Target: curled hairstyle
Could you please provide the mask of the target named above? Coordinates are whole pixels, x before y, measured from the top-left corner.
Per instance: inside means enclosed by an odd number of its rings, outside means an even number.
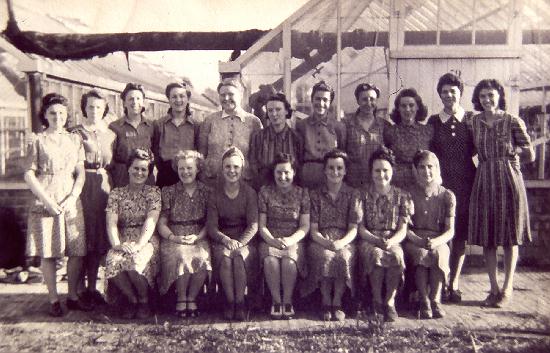
[[[135,160],[143,160],[148,162],[149,172],[151,172],[153,167],[154,157],[152,151],[148,149],[140,148],[136,148],[131,151],[127,161],[126,165],[128,169],[132,165]]]
[[[292,117],[292,113],[293,111],[290,104],[287,99],[285,95],[281,93],[277,93],[275,94],[270,96],[266,101],[266,107],[268,102],[272,101],[276,101],[284,103],[284,107],[287,112],[286,117],[286,119],[290,119]]]
[[[419,164],[424,161],[431,159],[434,163],[436,169],[433,176],[434,180],[438,185],[442,184],[441,170],[439,160],[435,153],[428,150],[418,150],[413,158],[414,173],[418,184],[419,181],[418,170]]]
[[[376,99],[380,98],[381,93],[380,89],[375,86],[368,83],[362,83],[358,85],[357,85],[354,92],[355,97],[358,102],[359,98],[359,97],[362,92],[367,92],[365,91],[373,90],[376,94]]]
[[[235,146],[231,146],[223,153],[222,158],[222,166],[225,159],[235,156],[238,156],[241,160],[243,168],[245,165],[245,160],[244,156],[242,152],[239,148]]]
[[[479,82],[475,87],[473,93],[471,102],[473,103],[473,106],[476,111],[484,111],[484,110],[479,99],[479,95],[482,89],[488,89],[492,90],[493,89],[497,91],[499,95],[498,108],[502,110],[506,110],[506,106],[505,93],[504,88],[498,80],[494,79],[484,79]]]
[[[203,155],[199,152],[194,150],[179,150],[176,154],[171,161],[171,165],[173,170],[177,173],[178,169],[178,163],[182,160],[189,159],[193,159],[199,173],[203,170],[204,166],[204,159]]]
[[[271,163],[270,170],[270,174],[273,182],[275,182],[274,177],[275,179],[275,169],[277,165],[286,163],[290,163],[292,170],[293,168],[293,170],[295,174],[297,170],[297,166],[295,158],[290,154],[281,152],[280,152],[275,155],[273,162]]]
[[[311,98],[312,102],[314,97],[317,92],[329,92],[330,94],[330,102],[331,104],[334,99],[335,95],[335,92],[333,88],[328,84],[324,81],[321,81],[317,83],[312,87]]]
[[[145,100],[145,93],[144,89],[142,85],[137,83],[127,83],[127,84],[124,89],[121,93],[121,98],[124,103],[126,97],[130,91],[136,90],[141,92],[144,100]],[[124,114],[127,115],[127,110],[125,106],[124,109]],[[142,114],[145,110],[145,107],[142,107]]]
[[[382,146],[374,152],[372,154],[368,162],[369,174],[372,174],[373,166],[374,162],[377,160],[384,160],[388,162],[394,169],[395,165],[395,158],[394,154],[392,150],[384,146]]]
[[[109,106],[107,101],[105,97],[95,89],[93,89],[89,91],[82,95],[80,105],[81,110],[84,117],[87,117],[86,108],[88,101],[90,98],[94,98],[102,100],[105,102],[105,108],[103,114],[103,118],[105,118],[109,112]]]
[[[443,86],[446,85],[459,87],[458,88],[462,96],[464,88],[464,84],[460,77],[452,73],[446,73],[439,78],[437,86],[437,92],[440,96]]]
[[[217,92],[220,93],[221,88],[224,86],[231,86],[237,88],[241,93],[244,91],[244,87],[241,81],[235,78],[225,78],[227,79],[223,79],[218,85],[217,88]]]
[[[68,108],[68,100],[63,96],[59,94],[55,93],[49,93],[42,98],[41,107],[39,113],[39,118],[41,122],[46,128],[49,127],[49,123],[46,117],[46,112],[49,107],[53,105],[58,104],[62,105]]]
[[[327,168],[326,167],[328,163],[328,160],[333,159],[342,158],[347,171],[348,168],[349,160],[348,154],[345,152],[337,148],[331,150],[326,153],[325,154],[323,158],[323,168]]]
[[[188,100],[191,98],[191,89],[190,84],[184,81],[180,83],[173,82],[175,83],[170,83],[166,86],[165,90],[165,94],[168,99],[170,99],[170,94],[173,88],[181,88],[185,89]],[[186,108],[186,116],[191,116],[190,103],[191,102],[188,102]],[[168,114],[171,114],[172,108],[168,108]]]
[[[406,97],[410,97],[414,99],[416,103],[417,107],[417,112],[415,118],[416,121],[420,121],[424,120],[427,116],[428,112],[426,105],[423,103],[422,99],[414,88],[408,88],[400,91],[394,101],[394,108],[391,113],[390,117],[395,124],[400,124],[402,120],[401,115],[399,111],[399,107],[401,98]]]

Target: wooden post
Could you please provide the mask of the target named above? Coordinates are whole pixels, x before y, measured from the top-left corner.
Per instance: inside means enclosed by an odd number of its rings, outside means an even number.
[[[342,20],[341,16],[342,8],[341,0],[337,0],[337,49],[336,47],[337,55],[337,79],[336,102],[336,118],[338,121],[341,120],[341,114],[340,116],[341,108],[341,87],[342,77],[341,79],[342,71]]]
[[[31,127],[32,131],[36,133],[43,131],[43,126],[40,120],[39,115],[41,104],[42,94],[41,77],[41,73],[37,72],[27,72],[27,78],[28,82],[27,89],[27,93],[28,111],[30,115]]]

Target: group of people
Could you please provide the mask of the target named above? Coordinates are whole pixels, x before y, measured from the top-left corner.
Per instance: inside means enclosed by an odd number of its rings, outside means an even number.
[[[519,161],[533,161],[534,153],[523,120],[507,113],[503,86],[492,78],[478,82],[471,101],[478,113],[467,112],[459,105],[464,86],[460,78],[450,73],[441,76],[436,89],[445,108],[431,117],[415,89],[402,89],[396,97],[390,122],[376,115],[380,89],[368,83],[358,85],[354,93],[359,107],[352,117],[340,122],[329,114],[335,91],[323,81],[312,86],[312,114],[292,127],[287,122],[293,112],[285,95],[278,93],[266,99],[267,126],[241,108],[243,90],[239,80],[224,80],[217,86],[222,110],[198,122],[190,109],[191,88],[186,83],[171,83],[165,88],[170,107],[166,116],[153,122],[143,116],[145,93],[140,85],[129,83],[121,94],[125,116],[107,126],[102,120],[110,110],[104,97],[94,89],[82,96],[83,123],[66,131],[68,101],[58,93],[44,96],[40,116],[46,130],[37,134],[30,146],[25,180],[36,198],[29,210],[27,256],[39,256],[53,316],[64,315],[56,287],[56,259],[68,256],[68,296],[65,307],[70,310],[90,310],[105,299],[96,289],[98,268],[104,262],[107,301],[122,300],[123,318],[147,318],[151,313],[151,293],[176,293],[175,313],[182,318],[198,316],[197,298],[206,281],[217,282],[224,295],[223,314],[227,320],[246,319],[245,293],[260,295],[263,282],[271,299],[270,315],[275,319],[295,316],[293,297],[309,295],[319,288],[321,295],[320,316],[325,320],[342,320],[346,317],[342,300],[347,289],[356,304],[372,303],[373,312],[392,322],[398,317],[394,300],[402,282],[406,291],[417,293],[420,318],[444,317],[441,298],[460,303],[459,280],[467,243],[483,246],[491,286],[485,305],[504,307],[511,299],[519,245],[531,239],[526,196]],[[501,290],[497,282],[497,246],[505,248],[505,280]]]

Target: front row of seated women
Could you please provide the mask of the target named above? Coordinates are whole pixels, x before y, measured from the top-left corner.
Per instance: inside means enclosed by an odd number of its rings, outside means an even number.
[[[107,296],[110,302],[118,291],[126,300],[123,316],[143,318],[150,316],[149,293],[157,285],[162,296],[173,287],[177,295],[176,314],[181,317],[196,317],[199,313],[196,299],[210,272],[225,296],[223,314],[226,319],[246,320],[245,295],[247,286],[249,294],[258,288],[260,268],[271,296],[270,315],[274,318],[292,318],[295,314],[293,302],[296,287],[303,297],[320,288],[322,304],[320,314],[324,320],[342,320],[346,317],[342,305],[343,294],[348,288],[353,299],[370,283],[374,313],[392,321],[396,320],[395,297],[405,269],[405,254],[410,257],[416,269],[415,280],[420,298],[420,318],[441,318],[444,314],[440,302],[442,285],[449,272],[449,248],[446,243],[452,239],[455,207],[454,194],[441,186],[438,158],[429,151],[419,151],[413,160],[418,182],[409,194],[391,184],[395,160],[391,151],[383,147],[374,153],[369,163],[372,181],[365,189],[353,189],[343,182],[347,169],[347,154],[338,150],[329,151],[324,158],[325,185],[310,191],[294,184],[295,162],[290,155],[281,153],[276,156],[272,169],[273,183],[263,187],[257,196],[253,188],[241,181],[245,158],[237,147],[230,147],[222,157],[222,175],[215,190],[196,180],[204,159],[197,151],[180,151],[172,162],[181,182],[162,189],[162,195],[157,187],[146,185],[152,163],[151,153],[144,150],[135,150],[128,162],[129,185],[111,191],[107,206],[107,229],[111,246],[106,258]]]

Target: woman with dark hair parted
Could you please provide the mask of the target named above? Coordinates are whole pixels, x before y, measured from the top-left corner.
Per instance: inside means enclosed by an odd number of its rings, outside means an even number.
[[[396,164],[394,170],[393,181],[394,185],[406,190],[415,185],[412,160],[417,151],[429,148],[433,135],[433,126],[420,123],[427,117],[427,108],[423,103],[421,98],[414,88],[408,88],[400,91],[394,102],[394,108],[391,114],[391,118],[395,125],[389,125],[384,132],[384,142],[386,146],[393,150],[396,158]]]
[[[455,233],[451,245],[450,268],[450,276],[448,280],[448,287],[445,293],[444,299],[450,302],[459,303],[463,297],[459,287],[459,279],[465,257],[465,249],[468,233],[469,201],[476,170],[472,157],[476,154],[474,145],[471,124],[473,112],[466,111],[459,105],[464,89],[464,85],[461,79],[452,73],[447,73],[440,77],[437,86],[437,92],[445,108],[438,114],[432,115],[427,123],[434,127],[434,134],[430,148],[437,156],[441,164],[441,174],[444,187],[449,189],[455,194],[457,203],[455,223]]]
[[[179,83],[171,83],[166,86],[165,93],[170,105],[167,115],[154,122],[153,146],[152,149],[155,156],[155,162],[158,171],[156,185],[162,187],[175,184],[180,180],[178,174],[172,167],[172,159],[178,151],[193,150],[198,150],[198,137],[200,124],[193,119],[192,113],[190,108],[191,88],[190,84],[184,82]]]
[[[355,247],[352,243],[357,234],[357,228],[362,219],[362,208],[359,192],[345,184],[343,180],[346,174],[348,158],[346,153],[335,148],[324,155],[324,171],[326,179],[325,184],[317,189],[311,191],[311,216],[310,233],[311,241],[308,249],[309,271],[303,294],[308,295],[320,286],[322,298],[322,319],[328,321],[332,319],[340,321],[344,320],[346,316],[342,306],[342,299],[346,286],[350,288],[352,297],[354,296],[353,275],[355,260]]]
[[[68,296],[66,304],[69,310],[91,310],[90,306],[79,298],[77,292],[82,269],[83,258],[86,254],[86,239],[82,205],[79,197],[85,180],[84,163],[85,155],[81,140],[77,135],[68,133],[65,129],[68,103],[65,97],[51,92],[43,98],[39,117],[45,128],[43,132],[37,134],[29,147],[28,162],[24,178],[35,198],[30,207],[27,222],[27,244],[26,255],[30,257],[40,257],[42,274],[47,287],[50,305],[49,314],[56,317],[63,316],[63,311],[59,301],[56,282],[56,260],[68,255]]]
[[[253,188],[242,180],[245,166],[245,157],[237,147],[231,147],[221,156],[221,170],[223,180],[209,198],[207,221],[208,233],[212,239],[212,248],[215,272],[219,277],[227,300],[224,312],[224,317],[229,320],[245,321],[246,317],[246,309],[244,299],[246,287],[254,284],[258,267],[257,262],[257,253],[255,245],[251,243],[258,230],[258,212],[257,195]]]
[[[400,243],[406,238],[407,227],[410,222],[410,217],[414,210],[413,204],[409,194],[391,184],[395,159],[391,150],[386,147],[382,147],[371,154],[369,165],[372,183],[362,190],[363,213],[364,217],[358,231],[362,241],[358,244],[360,263],[361,284],[366,284],[367,277],[370,282],[373,301],[373,310],[376,315],[383,315],[386,322],[393,322],[398,316],[395,306],[395,296],[405,268],[404,254]],[[382,298],[382,290],[385,286],[385,294]]]
[[[253,176],[254,186],[258,189],[264,185],[269,184],[273,177],[272,172],[272,164],[278,153],[283,153],[290,154],[295,162],[298,168],[301,164],[303,153],[303,139],[285,122],[292,117],[292,109],[284,94],[278,93],[269,97],[266,102],[266,111],[270,124],[262,130],[258,131],[252,136],[249,155],[250,165]]]
[[[479,82],[475,87],[472,99],[474,109],[481,112],[472,119],[474,142],[478,154],[479,162],[470,200],[469,234],[468,243],[482,246],[490,282],[490,292],[485,301],[486,305],[499,308],[507,306],[511,300],[513,289],[513,278],[518,257],[518,246],[531,239],[526,191],[520,167],[520,160],[533,163],[535,155],[524,121],[506,112],[506,105],[504,87],[495,79],[486,79]],[[505,277],[503,287],[500,291],[497,279],[497,246],[504,247],[504,263]]]
[[[161,194],[158,187],[145,184],[153,167],[153,157],[152,152],[141,149],[135,149],[130,153],[127,163],[128,185],[113,189],[109,195],[106,211],[107,215],[107,231],[111,247],[107,254],[105,276],[108,281],[107,298],[111,303],[113,295],[110,286],[111,282],[121,292],[127,302],[123,307],[122,316],[128,319],[136,317],[142,319],[149,317],[151,313],[149,305],[149,289],[154,286],[155,277],[158,271],[158,255],[159,241],[155,229],[161,209]]]
[[[369,169],[368,165],[371,154],[383,145],[383,138],[384,130],[388,123],[382,119],[376,116],[377,101],[380,97],[380,91],[376,86],[366,83],[362,83],[357,86],[354,93],[359,108],[353,117],[345,122],[346,125],[347,137],[345,149],[350,159],[349,168],[346,179],[350,186],[358,188],[368,184],[370,177]]]
[[[259,232],[264,241],[259,244],[260,261],[271,294],[272,302],[270,314],[272,318],[277,319],[283,318],[290,319],[295,315],[292,299],[298,274],[303,278],[306,274],[305,244],[301,241],[309,233],[310,213],[310,202],[308,190],[297,186],[293,183],[296,172],[295,161],[291,154],[279,153],[274,158],[272,163],[271,174],[274,184],[263,186],[258,195],[259,219]]]
[[[102,121],[109,112],[109,107],[104,96],[95,89],[83,94],[81,100],[81,110],[84,118],[82,124],[75,127],[71,130],[81,137],[85,153],[84,165],[86,176],[81,195],[86,230],[87,254],[84,260],[84,269],[83,276],[87,281],[84,286],[85,292],[80,295],[92,305],[100,305],[105,303],[103,297],[96,288],[98,272],[100,261],[110,247],[106,229],[106,221],[105,208],[107,204],[108,195],[112,188],[110,176],[108,172],[111,165],[116,134]]]
[[[137,148],[149,151],[152,147],[153,133],[154,131],[153,122],[147,119],[143,114],[145,111],[145,92],[142,84],[132,83],[128,83],[125,87],[121,94],[125,116],[109,124],[109,128],[114,131],[116,135],[112,167],[111,171],[114,187],[120,187],[128,184],[128,174],[127,161],[132,151]],[[154,185],[154,175],[150,172],[147,182],[148,185]]]
[[[206,218],[207,214],[207,204],[211,189],[198,180],[197,176],[203,167],[204,158],[199,152],[191,150],[178,151],[172,159],[173,168],[179,174],[180,182],[162,189],[162,211],[157,228],[162,238],[160,250],[161,264],[161,277],[159,283],[159,290],[161,295],[165,294],[175,282],[175,288],[177,296],[176,314],[181,317],[197,317],[199,313],[196,298],[211,268],[210,250],[207,238]]]
[[[407,241],[404,246],[407,253],[412,259],[415,270],[414,274],[416,286],[420,297],[419,315],[421,319],[442,318],[445,314],[440,304],[442,286],[444,285],[450,270],[449,263],[450,250],[447,244],[454,236],[454,224],[456,205],[456,199],[453,193],[441,185],[442,183],[439,162],[435,154],[427,150],[421,150],[414,155],[413,162],[417,183],[410,191],[412,200],[414,204],[414,214],[412,218],[412,224],[407,233]]]

